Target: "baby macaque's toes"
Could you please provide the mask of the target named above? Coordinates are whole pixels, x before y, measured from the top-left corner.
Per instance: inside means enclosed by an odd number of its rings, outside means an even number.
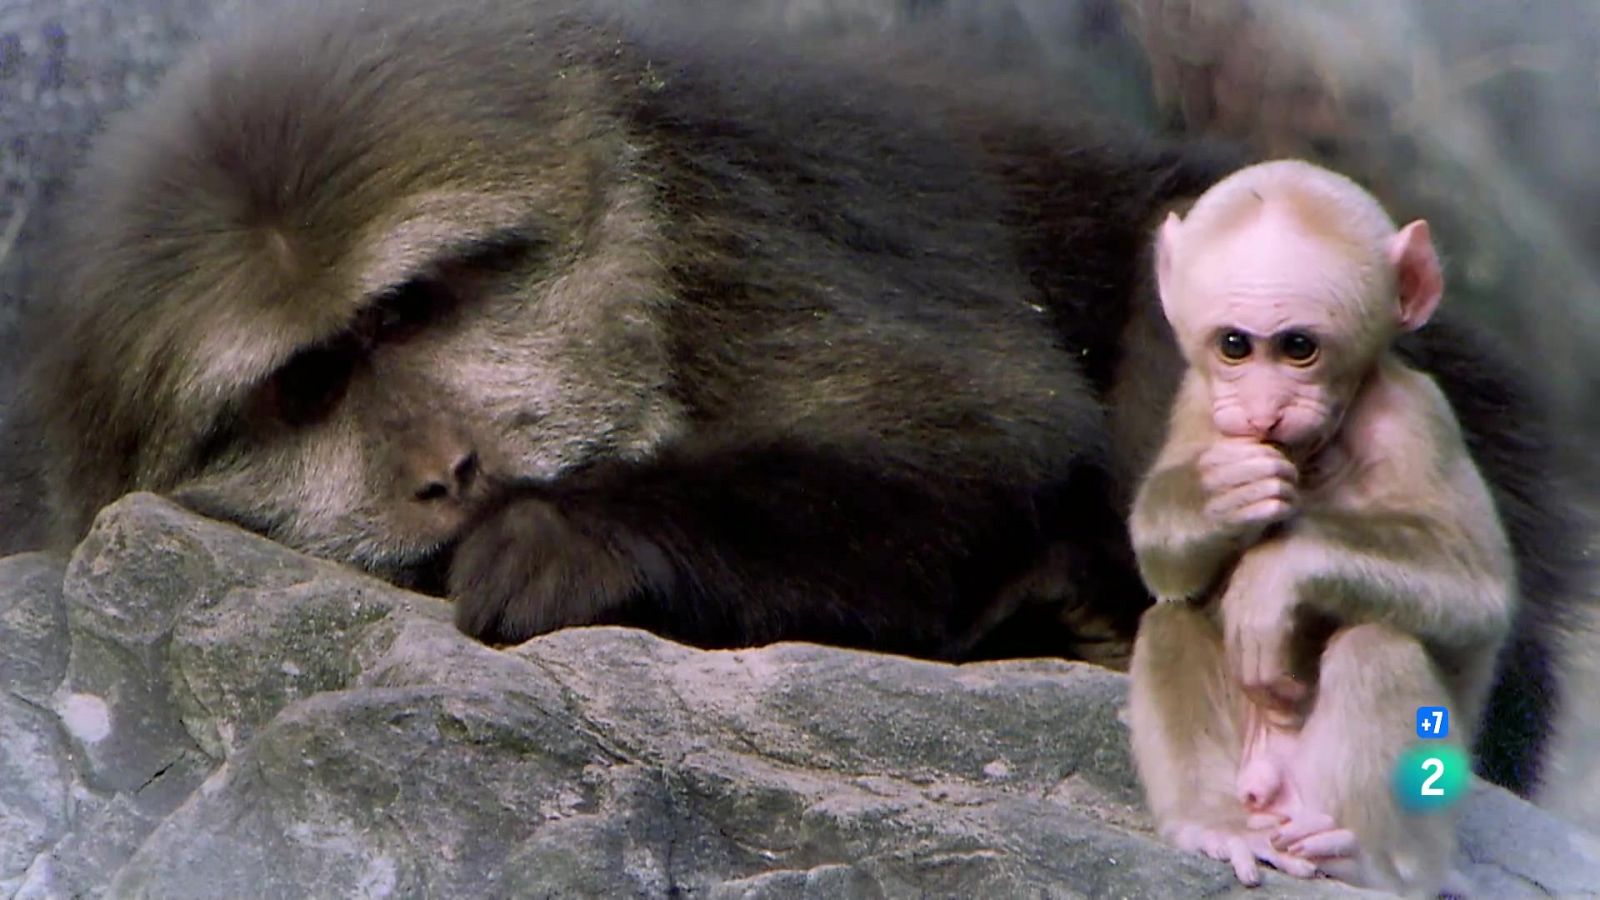
[[[1268,832],[1261,830],[1238,830],[1191,823],[1173,828],[1170,833],[1172,842],[1180,849],[1191,852],[1197,852],[1216,860],[1230,864],[1238,880],[1246,886],[1258,886],[1262,880],[1258,861],[1265,861],[1284,871],[1299,877],[1310,877],[1316,873],[1315,865],[1273,849],[1267,839]],[[1272,816],[1272,824],[1276,825],[1281,819]]]
[[[1255,854],[1244,837],[1236,835],[1230,837],[1228,841],[1229,857],[1237,878],[1243,884],[1254,887],[1261,883],[1261,877]]]
[[[1170,840],[1178,849],[1188,852],[1198,852],[1220,859],[1226,856],[1215,853],[1213,848],[1222,846],[1220,832],[1195,823],[1184,823],[1173,826],[1170,830]]]

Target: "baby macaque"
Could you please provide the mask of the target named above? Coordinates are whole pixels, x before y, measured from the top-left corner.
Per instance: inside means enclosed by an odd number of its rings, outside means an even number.
[[[1449,814],[1409,814],[1397,801],[1391,781],[1397,759],[1414,740],[1417,707],[1446,706],[1456,723],[1448,742],[1469,747],[1515,607],[1514,569],[1507,538],[1449,405],[1431,378],[1406,366],[1390,350],[1394,337],[1424,325],[1442,298],[1443,275],[1424,220],[1398,229],[1376,200],[1349,179],[1302,161],[1275,161],[1242,169],[1205,192],[1185,218],[1170,215],[1159,231],[1157,261],[1160,297],[1188,366],[1172,412],[1166,443],[1136,496],[1130,526],[1142,578],[1161,602],[1144,615],[1133,653],[1130,710],[1135,758],[1153,813],[1166,840],[1231,863],[1240,881],[1257,884],[1260,860],[1299,877],[1327,874],[1358,885],[1429,897],[1453,884],[1454,820]]]

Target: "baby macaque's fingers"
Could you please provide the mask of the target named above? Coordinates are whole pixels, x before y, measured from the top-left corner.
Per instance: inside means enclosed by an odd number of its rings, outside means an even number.
[[[1237,633],[1234,639],[1226,642],[1225,650],[1236,681],[1248,700],[1258,708],[1269,708],[1277,702],[1268,686],[1260,682],[1255,673],[1261,669],[1259,642]]]
[[[1287,663],[1288,631],[1283,628],[1267,625],[1241,627],[1231,635],[1236,649],[1230,649],[1229,656],[1234,662],[1237,681],[1249,700],[1257,706],[1275,716],[1293,715],[1308,689],[1291,677]],[[1273,721],[1282,723],[1288,720],[1276,716]]]
[[[1260,857],[1281,871],[1294,877],[1305,879],[1314,878],[1318,873],[1318,867],[1314,862],[1284,853],[1279,852],[1266,848]]]
[[[1219,437],[1201,452],[1197,459],[1198,465],[1202,468],[1221,466],[1245,457],[1258,455],[1258,448],[1267,446],[1256,440],[1224,437]]]
[[[1271,846],[1282,851],[1292,844],[1315,834],[1335,829],[1338,825],[1331,816],[1325,813],[1316,812],[1302,814],[1291,819],[1276,830],[1272,835]]]
[[[1221,444],[1228,451],[1214,458],[1208,450],[1197,463],[1202,489],[1210,495],[1257,481],[1268,479],[1280,479],[1293,484],[1299,479],[1294,465],[1276,449],[1266,445],[1254,444],[1236,450],[1227,444]]]
[[[1231,489],[1208,499],[1204,509],[1207,516],[1215,521],[1238,523],[1288,516],[1297,498],[1297,492],[1293,484],[1280,479],[1270,478]]]
[[[1269,837],[1272,833],[1265,830],[1256,830],[1249,836],[1253,851],[1258,859],[1266,862],[1286,873],[1299,878],[1312,878],[1318,874],[1318,867],[1314,862],[1275,848]]]
[[[1292,844],[1286,849],[1292,854],[1312,860],[1345,859],[1355,857],[1360,851],[1359,843],[1353,831],[1346,829],[1335,829],[1317,833]]]
[[[1288,519],[1293,515],[1295,496],[1291,490],[1286,498],[1273,497],[1256,502],[1237,511],[1229,520],[1230,524],[1246,528],[1263,528]]]

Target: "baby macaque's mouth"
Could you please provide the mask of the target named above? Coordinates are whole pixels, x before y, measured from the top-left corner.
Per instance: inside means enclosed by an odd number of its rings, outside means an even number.
[[[1312,462],[1315,458],[1330,442],[1331,434],[1320,432],[1302,440],[1292,442],[1270,439],[1263,442],[1279,451],[1298,467]]]
[[[1270,439],[1262,442],[1283,454],[1287,459],[1298,467],[1304,464],[1314,456],[1316,450],[1320,448],[1322,441],[1317,441],[1313,443],[1294,443]]]

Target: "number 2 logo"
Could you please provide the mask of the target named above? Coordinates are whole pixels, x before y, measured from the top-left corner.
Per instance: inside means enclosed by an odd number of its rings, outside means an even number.
[[[1436,757],[1430,757],[1422,761],[1421,766],[1424,771],[1432,771],[1431,775],[1422,782],[1420,789],[1420,796],[1443,796],[1445,791],[1434,784],[1445,774],[1445,766],[1442,760]]]
[[[1433,743],[1426,745],[1416,745],[1402,752],[1392,771],[1394,798],[1406,810],[1417,813],[1445,811],[1470,793],[1471,762],[1465,751],[1454,745]]]

